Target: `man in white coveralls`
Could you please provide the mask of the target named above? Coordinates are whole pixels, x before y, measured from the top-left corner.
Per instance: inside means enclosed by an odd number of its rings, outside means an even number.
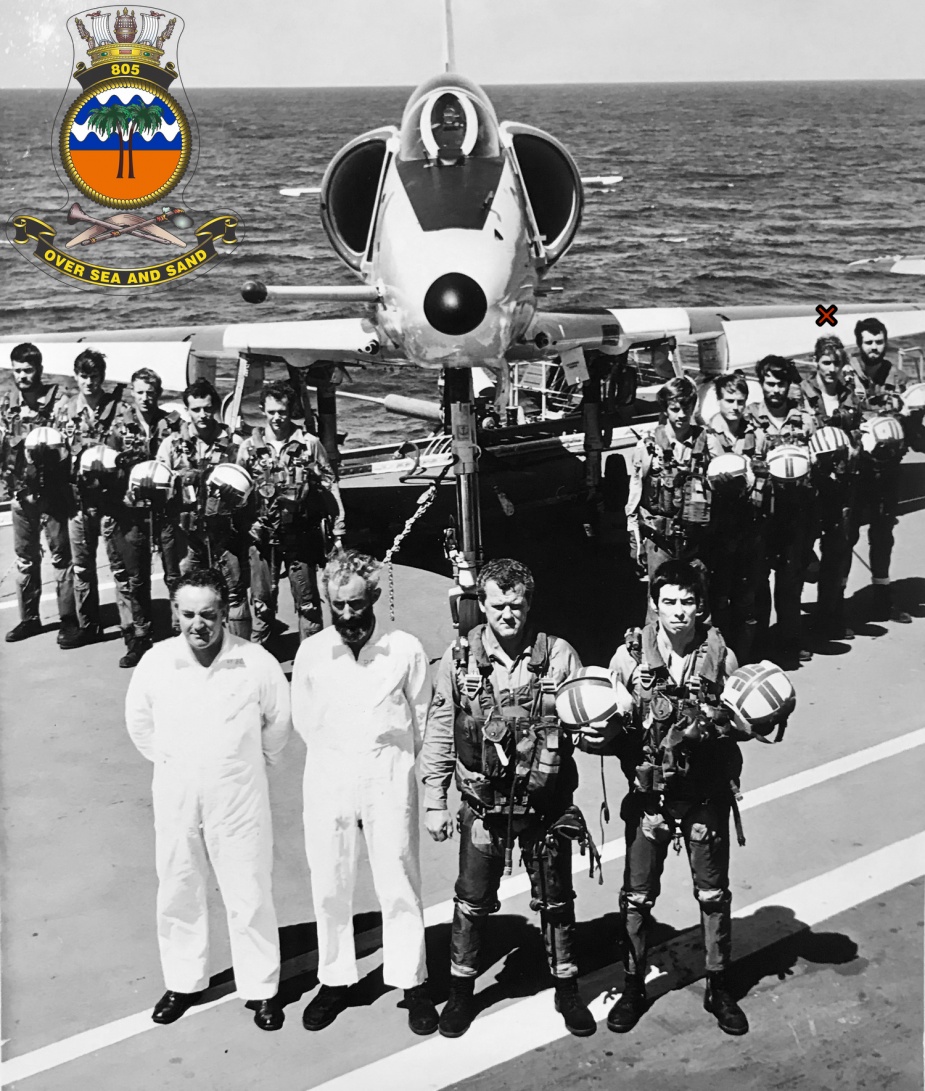
[[[353,897],[356,880],[360,829],[365,836],[375,890],[381,907],[385,984],[403,989],[410,1029],[420,1035],[437,1030],[437,1013],[427,990],[419,850],[419,810],[415,760],[420,749],[431,691],[426,654],[419,640],[406,632],[387,629],[375,618],[380,562],[352,551],[337,553],[324,569],[323,584],[334,624],[305,640],[297,651],[292,674],[293,723],[307,746],[304,780],[304,828],[318,938],[318,976],[322,987],[303,1012],[303,1025],[314,1032],[328,1026],[349,1004],[349,987],[358,981],[353,928]]]
[[[262,1030],[277,1030],[283,1025],[283,1012],[277,997],[280,968],[279,936],[271,886],[273,838],[266,766],[277,761],[291,734],[289,691],[283,671],[271,653],[225,630],[229,590],[223,576],[215,569],[194,569],[180,577],[173,596],[181,634],[153,646],[136,666],[126,697],[126,724],[138,752],[154,763],[153,800],[156,841],[158,942],[167,991],[152,1011],[155,1023],[173,1023],[196,1001],[209,982],[207,884],[211,862],[226,907],[236,985]]]

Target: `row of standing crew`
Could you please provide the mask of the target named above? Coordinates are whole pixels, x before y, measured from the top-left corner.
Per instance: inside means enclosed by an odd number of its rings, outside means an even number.
[[[294,421],[295,393],[288,383],[265,384],[260,395],[266,422],[243,440],[218,419],[220,399],[213,385],[201,378],[182,392],[188,420],[159,408],[162,382],[154,370],[141,368],[132,375],[130,400],[123,385],[105,391],[106,356],[91,349],[79,354],[73,368],[78,391],[69,395],[42,381],[42,355],[35,345],[21,344],[11,351],[15,388],[0,404],[3,471],[11,500],[21,622],[5,637],[12,642],[40,633],[41,531],[45,529],[57,581],[61,648],[70,649],[94,642],[101,634],[96,552],[101,537],[109,560],[126,650],[118,665],[132,668],[152,643],[151,566],[153,549],[160,553],[168,591],[189,567],[214,564],[224,572],[229,588],[229,627],[237,634],[265,644],[274,634],[278,582],[283,565],[287,570],[302,639],[322,626],[316,571],[330,544],[344,534],[344,513],[336,478],[320,440]],[[43,426],[62,441],[30,447],[30,436],[41,436]],[[236,464],[246,471],[237,480],[233,472],[214,470]]]
[[[75,361],[76,394],[42,382],[41,353],[26,343],[11,352],[15,389],[0,402],[3,470],[11,497],[21,622],[5,638],[15,641],[40,632],[41,528],[45,529],[57,583],[61,648],[74,648],[93,641],[101,634],[96,555],[101,537],[109,559],[126,651],[119,666],[132,667],[152,642],[151,554],[160,552],[168,591],[188,566],[215,563],[225,572],[231,594],[229,622],[233,631],[265,644],[274,633],[279,575],[286,566],[302,640],[322,626],[316,573],[330,543],[344,534],[344,513],[336,478],[319,439],[294,420],[294,393],[289,383],[269,383],[260,394],[266,423],[244,439],[218,420],[219,396],[210,383],[200,379],[182,393],[188,420],[160,409],[161,379],[149,368],[133,374],[131,401],[122,386],[104,391],[105,356],[87,349]],[[870,566],[874,591],[873,619],[911,620],[891,599],[889,571],[898,502],[898,469],[907,436],[921,432],[921,419],[902,404],[908,378],[887,357],[887,330],[873,317],[856,326],[857,356],[850,359],[838,337],[820,337],[815,347],[815,374],[801,382],[793,362],[771,355],[758,362],[761,399],[750,403],[748,383],[738,372],[715,380],[717,413],[702,425],[694,423],[698,392],[688,378],[673,379],[657,395],[663,419],[634,452],[628,512],[631,539],[646,576],[667,558],[695,558],[709,570],[711,610],[743,663],[770,653],[788,667],[811,657],[799,609],[805,574],[814,563],[813,542],[819,539],[817,636],[851,638],[843,596],[861,524],[869,522]],[[778,449],[806,448],[835,428],[845,444],[817,451],[811,473],[790,481],[768,474]],[[865,449],[864,426],[887,417],[900,423],[899,438]],[[233,479],[214,482],[213,469],[229,462],[245,466],[253,489],[245,503]],[[62,450],[29,451],[27,435],[44,424],[61,430]],[[709,475],[710,460],[725,454],[745,455],[748,468],[742,476]],[[169,471],[169,489],[130,474],[156,460]],[[778,647],[767,646],[773,574]]]
[[[801,596],[807,574],[818,581],[818,605],[813,622],[819,639],[850,639],[854,633],[844,605],[853,550],[864,522],[869,524],[869,565],[873,586],[872,620],[912,621],[909,614],[893,601],[889,576],[899,498],[899,464],[909,444],[922,444],[922,409],[906,405],[907,376],[886,358],[887,336],[884,325],[872,317],[856,324],[857,356],[850,359],[839,337],[825,336],[815,342],[815,372],[803,381],[792,361],[771,354],[756,365],[761,398],[750,402],[748,381],[738,372],[719,376],[713,385],[717,411],[700,425],[693,421],[699,393],[686,376],[669,381],[658,394],[662,420],[639,444],[634,454],[627,515],[638,562],[649,577],[666,558],[694,559],[709,574],[709,600],[712,616],[743,664],[770,654],[788,669],[812,657],[801,617]],[[777,624],[775,646],[769,640],[772,576]]]

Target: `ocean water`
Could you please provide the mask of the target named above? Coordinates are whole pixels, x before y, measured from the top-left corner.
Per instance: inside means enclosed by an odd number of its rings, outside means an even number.
[[[565,290],[548,307],[880,302],[925,299],[920,280],[845,270],[852,258],[925,251],[925,81],[891,82],[529,86],[487,88],[500,119],[519,120],[545,129],[567,144],[583,174],[621,173],[625,180],[610,193],[587,193],[583,223],[571,249],[554,270]],[[190,100],[198,130],[198,163],[169,199],[191,210],[233,210],[244,224],[235,254],[208,274],[138,295],[63,286],[25,263],[8,245],[0,246],[0,322],[4,331],[28,334],[115,326],[282,319],[351,313],[347,307],[286,301],[254,307],[240,301],[240,285],[250,277],[281,284],[358,283],[332,253],[320,223],[316,198],[286,199],[276,192],[281,185],[317,185],[330,158],[353,136],[384,124],[398,124],[410,88],[190,91]],[[0,128],[0,207],[5,218],[18,211],[53,217],[72,202],[54,168],[55,118],[62,104],[61,92],[4,92]],[[433,394],[435,377],[427,372],[366,369],[354,375],[357,392]],[[404,432],[403,423],[350,409],[351,443]],[[119,264],[137,245],[140,259],[150,261],[150,249],[132,240],[117,240]]]

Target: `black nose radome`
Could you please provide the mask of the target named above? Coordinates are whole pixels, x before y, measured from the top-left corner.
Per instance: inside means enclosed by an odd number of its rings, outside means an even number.
[[[475,280],[463,273],[448,273],[436,279],[427,291],[424,301],[424,313],[431,326],[440,332],[449,335],[461,335],[474,330],[483,320],[487,311],[487,302],[484,292]]]

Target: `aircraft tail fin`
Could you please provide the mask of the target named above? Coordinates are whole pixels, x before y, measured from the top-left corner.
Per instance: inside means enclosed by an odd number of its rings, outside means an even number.
[[[444,0],[444,69],[446,73],[456,72],[455,43],[453,23],[452,0]]]

